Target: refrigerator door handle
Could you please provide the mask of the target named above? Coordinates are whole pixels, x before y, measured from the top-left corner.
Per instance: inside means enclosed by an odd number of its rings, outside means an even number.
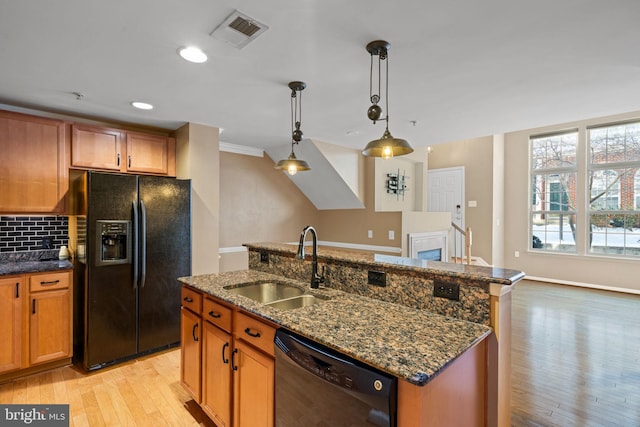
[[[146,210],[145,206],[144,201],[140,200],[141,226],[140,241],[141,251],[140,255],[141,259],[140,282],[140,286],[143,287],[145,286],[146,278]]]
[[[133,240],[133,258],[132,256],[133,276],[132,285],[133,289],[137,289],[138,273],[138,256],[139,252],[138,239],[133,237],[133,233],[138,233],[138,213],[137,202],[133,200],[132,204],[133,210],[133,230],[129,236],[129,238]]]

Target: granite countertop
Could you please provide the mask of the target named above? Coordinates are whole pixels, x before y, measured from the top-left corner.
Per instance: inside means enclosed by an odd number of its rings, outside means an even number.
[[[186,277],[177,279],[182,283],[193,287],[311,339],[417,385],[425,385],[445,367],[468,349],[492,332],[487,326],[442,316],[426,311],[356,295],[329,288],[311,289],[306,283],[252,270]],[[321,303],[296,309],[283,311],[227,291],[224,287],[262,280],[270,280],[288,283],[301,288],[323,300]]]
[[[433,261],[388,255],[376,254],[369,252],[360,252],[319,246],[318,251],[318,258],[322,259],[370,265],[378,268],[385,267],[406,271],[430,272],[460,278],[505,285],[511,285],[526,276],[522,271],[488,266],[482,266]],[[266,250],[283,254],[290,254],[295,256],[297,252],[297,245],[267,242],[245,243],[245,247],[255,250]],[[311,252],[307,250],[307,257]]]
[[[58,250],[44,250],[40,251],[22,252],[1,254],[0,259],[0,276],[24,274],[61,270],[67,270],[75,268],[69,260],[58,260]]]

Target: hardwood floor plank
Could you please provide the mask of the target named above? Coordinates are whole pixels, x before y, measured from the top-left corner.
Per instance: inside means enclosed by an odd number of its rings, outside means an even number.
[[[640,363],[640,296],[605,291],[542,283],[524,280],[517,284],[513,292],[512,315],[512,425],[538,427],[592,426],[623,427],[640,425]]]

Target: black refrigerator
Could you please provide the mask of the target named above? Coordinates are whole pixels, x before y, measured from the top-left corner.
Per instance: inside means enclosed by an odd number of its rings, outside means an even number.
[[[180,342],[180,286],[176,278],[191,275],[191,181],[166,177],[129,175],[71,170],[70,175],[70,210],[78,214],[70,216],[70,234],[75,236],[77,260],[74,272],[74,361],[88,370],[94,370],[135,357],[175,346]]]

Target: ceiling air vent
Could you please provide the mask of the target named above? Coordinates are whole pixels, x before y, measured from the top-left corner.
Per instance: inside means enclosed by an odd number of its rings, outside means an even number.
[[[213,37],[226,42],[234,46],[239,49],[245,46],[269,28],[267,26],[252,18],[236,10],[219,25],[218,25],[210,35]]]

